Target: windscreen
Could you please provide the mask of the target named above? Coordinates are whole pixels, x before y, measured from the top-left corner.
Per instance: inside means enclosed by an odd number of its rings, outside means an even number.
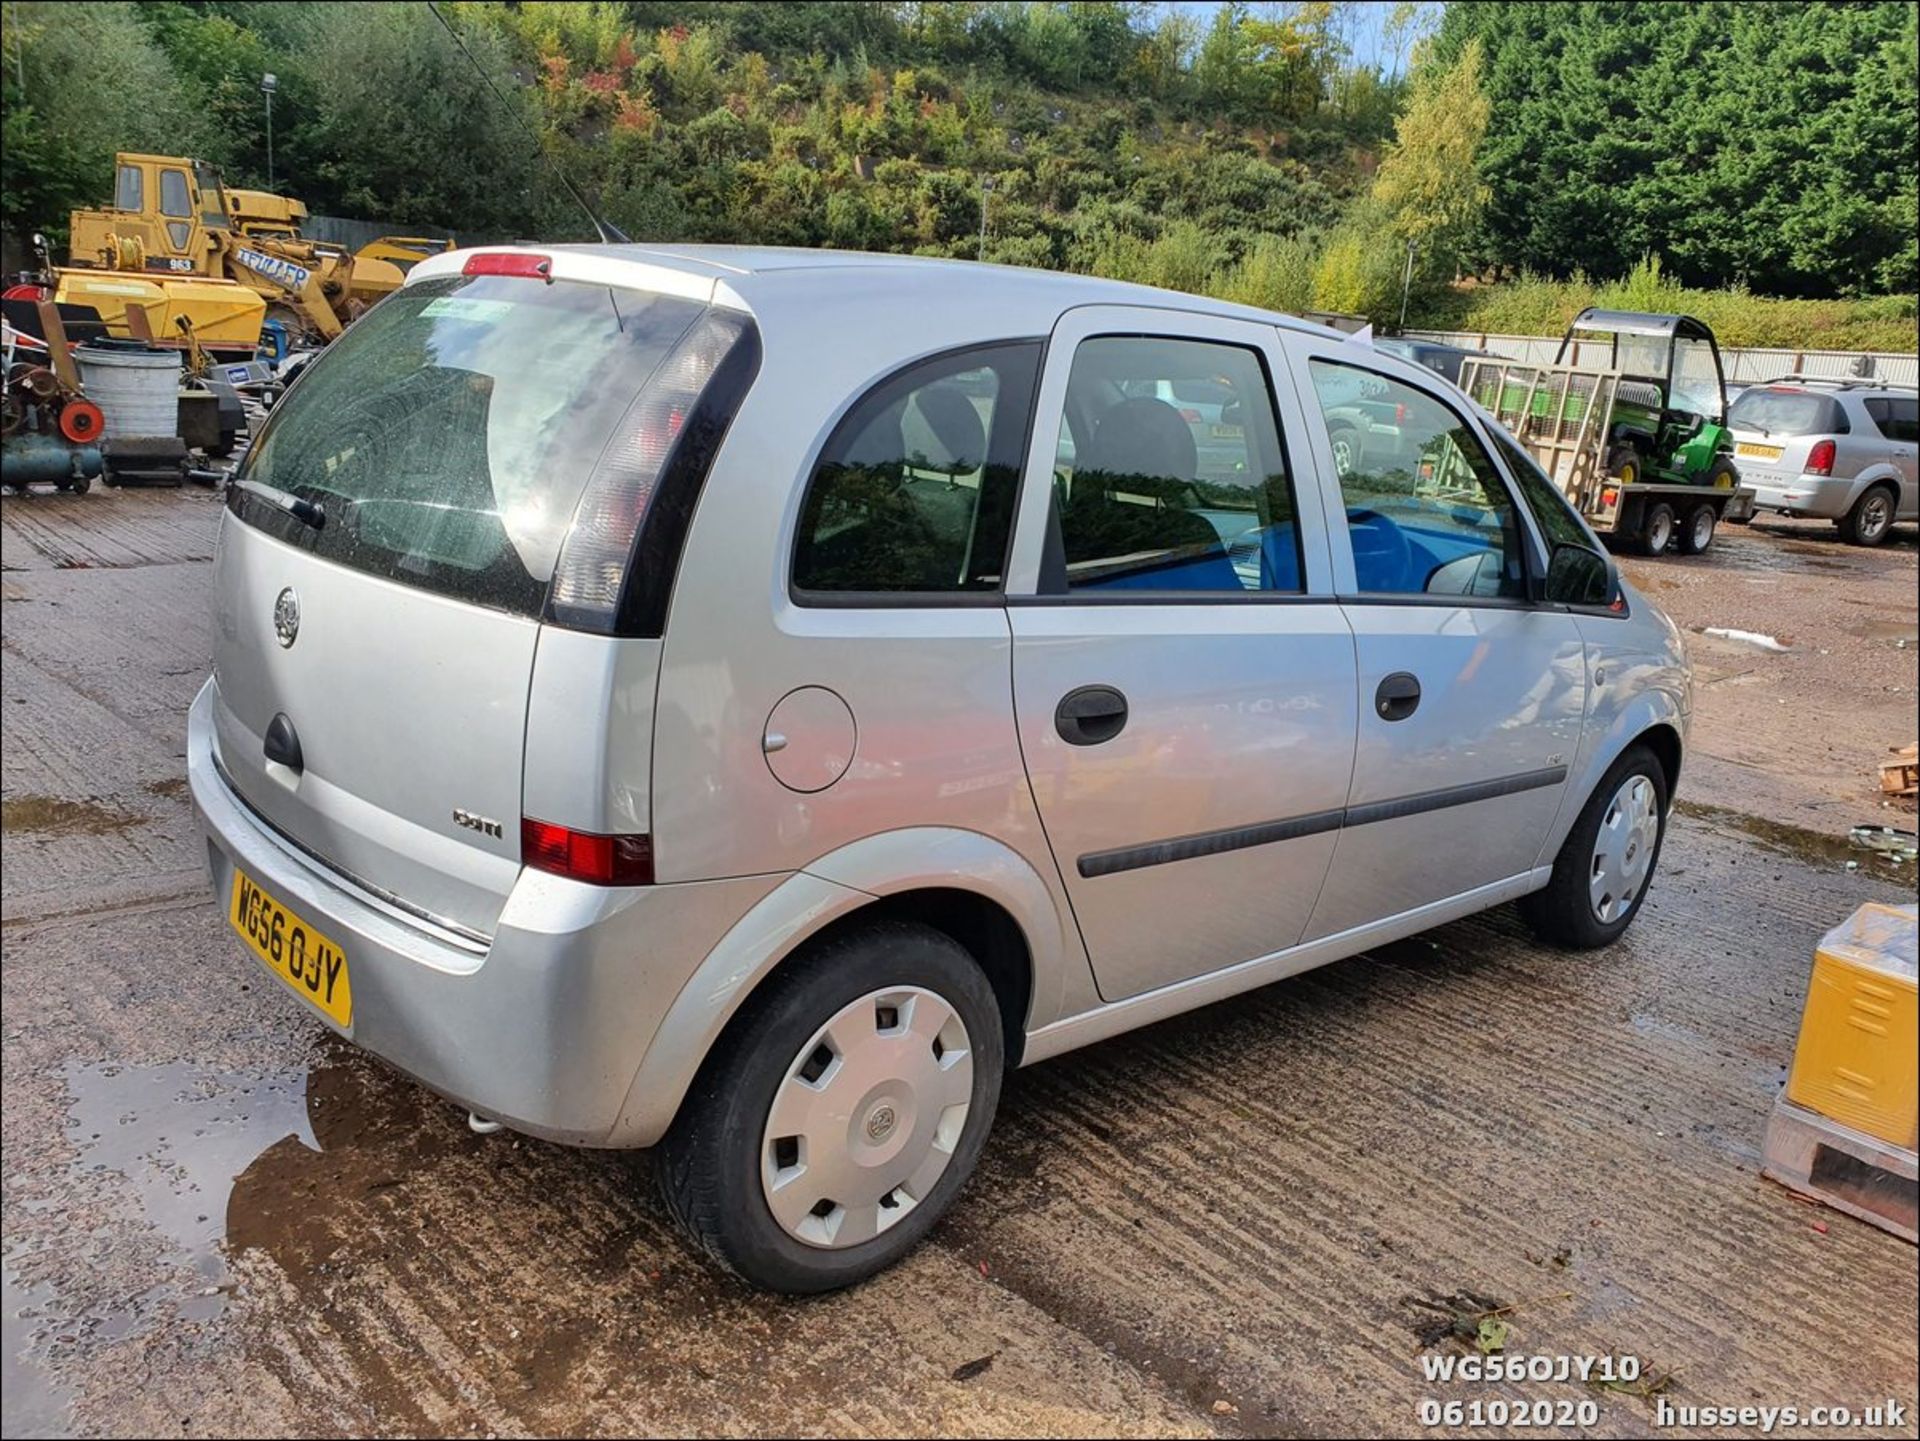
[[[230,506],[241,520],[331,561],[448,597],[529,616],[538,614],[579,499],[600,457],[661,362],[706,309],[692,300],[568,282],[482,276],[434,279],[399,290],[349,327],[287,394],[252,453],[242,478],[320,505],[326,519],[317,529],[237,486],[229,490]]]
[[[1729,412],[1728,425],[1733,428],[1789,437],[1805,435],[1838,433],[1845,428],[1839,418],[1837,405],[1830,397],[1800,390],[1758,388],[1746,391],[1735,401]]]

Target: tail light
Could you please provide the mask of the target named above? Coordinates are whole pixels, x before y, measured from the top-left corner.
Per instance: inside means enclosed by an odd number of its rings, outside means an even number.
[[[463,274],[469,276],[509,276],[540,279],[551,283],[551,256],[525,252],[481,252],[469,256],[463,266]]]
[[[1620,492],[1617,486],[1606,486],[1601,490],[1601,501],[1603,508],[1610,510],[1618,503]]]
[[[649,835],[605,835],[585,832],[531,818],[521,819],[522,861],[529,867],[591,884],[633,886],[652,884],[653,862]]]
[[[1403,402],[1395,403],[1394,416],[1396,426],[1404,425],[1408,416],[1408,406]]]
[[[1836,442],[1831,439],[1822,439],[1815,443],[1810,450],[1804,469],[1805,474],[1823,476],[1830,476],[1836,455]]]
[[[1200,412],[1189,407],[1180,409],[1179,414],[1182,420],[1190,424],[1200,422],[1203,418]]]
[[[587,482],[556,565],[548,598],[552,619],[575,628],[605,632],[613,627],[635,542],[674,448],[710,379],[747,328],[747,319],[736,312],[713,310],[700,318],[661,364],[627,414]]]

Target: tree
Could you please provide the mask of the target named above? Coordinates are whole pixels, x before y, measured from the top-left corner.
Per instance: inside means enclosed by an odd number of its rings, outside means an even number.
[[[1770,294],[1816,296],[1918,288],[1913,219],[1920,162],[1915,7],[1909,3],[1805,5],[1708,0],[1684,7],[1647,3],[1576,4],[1463,2],[1448,5],[1436,39],[1436,55],[1449,62],[1474,38],[1486,49],[1485,87],[1492,109],[1480,170],[1491,191],[1476,245],[1484,259],[1502,268],[1617,276],[1647,253],[1661,254],[1679,280],[1698,287],[1745,283]]]
[[[69,210],[106,204],[112,188],[114,152],[122,149],[219,158],[219,138],[186,94],[167,57],[129,4],[14,3],[7,6],[7,63],[4,68],[5,150],[0,185],[0,210],[10,225],[42,227],[58,242],[64,238]]]
[[[1417,78],[1408,108],[1395,124],[1395,139],[1380,164],[1371,191],[1398,237],[1432,260],[1450,262],[1482,212],[1490,192],[1477,170],[1477,152],[1487,130],[1490,106],[1480,87],[1483,47],[1476,37],[1467,41],[1452,64],[1428,66]]]

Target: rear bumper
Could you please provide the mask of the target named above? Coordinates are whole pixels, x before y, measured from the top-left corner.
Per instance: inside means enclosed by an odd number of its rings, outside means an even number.
[[[1751,471],[1742,469],[1741,482],[1755,491],[1755,508],[1799,515],[1835,519],[1844,516],[1852,502],[1855,483],[1851,479]]]
[[[729,928],[782,879],[772,876],[638,888],[599,888],[523,869],[488,946],[478,946],[403,913],[282,841],[231,789],[214,761],[211,681],[193,702],[188,725],[188,779],[196,816],[205,836],[214,897],[225,913],[237,867],[345,950],[353,997],[351,1023],[342,1029],[288,988],[288,1004],[303,1006],[318,1020],[456,1103],[530,1134],[571,1145],[650,1145],[659,1134],[616,1131],[630,1088],[662,1017],[698,965]],[[259,965],[236,936],[235,956]]]

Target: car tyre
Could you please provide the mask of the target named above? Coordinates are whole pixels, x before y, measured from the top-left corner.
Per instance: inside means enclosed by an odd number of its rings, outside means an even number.
[[[1645,508],[1636,539],[1638,548],[1643,555],[1658,556],[1664,553],[1673,539],[1675,528],[1675,516],[1673,507],[1665,502],[1652,502]]]
[[[1546,887],[1521,899],[1521,916],[1538,937],[1562,948],[1581,950],[1603,948],[1619,938],[1638,913],[1656,872],[1668,816],[1668,782],[1659,760],[1647,746],[1637,744],[1628,748],[1595,787],[1559,851]]]
[[[1838,524],[1843,540],[1857,546],[1874,547],[1884,542],[1893,527],[1896,502],[1892,488],[1877,483],[1868,488],[1855,502]]]
[[[1329,427],[1329,441],[1335,465],[1336,477],[1343,480],[1349,478],[1358,471],[1362,457],[1362,444],[1359,430],[1350,424],[1334,424]]]
[[[1702,502],[1690,509],[1685,523],[1680,529],[1678,538],[1680,551],[1687,555],[1698,555],[1707,551],[1711,545],[1719,517],[1717,509],[1712,503]]]
[[[718,1263],[753,1285],[788,1294],[814,1294],[853,1285],[899,1260],[926,1235],[965,1184],[983,1147],[1000,1095],[1005,1048],[999,1004],[984,973],[964,948],[939,930],[906,921],[880,920],[832,936],[786,964],[755,992],[715,1045],[657,1152],[657,1176],[669,1212]],[[803,1203],[807,1186],[886,1186],[901,1167],[923,1176],[943,1145],[949,1149],[918,1198],[903,1180],[877,1199],[823,1197],[809,1210],[776,1216],[773,1198],[786,1182]],[[831,1115],[819,1130],[786,1139],[773,1134],[783,1126],[803,1124],[792,1103],[811,1104],[810,1090],[830,1091],[836,1079],[858,1090],[820,1108]],[[877,1234],[842,1244],[829,1227],[861,1231],[877,1223]],[[944,1016],[948,1023],[919,1051],[919,1031]],[[970,1084],[954,1073],[961,1063],[971,1066]],[[964,1103],[940,1089],[960,1084]],[[940,1036],[964,1040],[942,1050]]]

